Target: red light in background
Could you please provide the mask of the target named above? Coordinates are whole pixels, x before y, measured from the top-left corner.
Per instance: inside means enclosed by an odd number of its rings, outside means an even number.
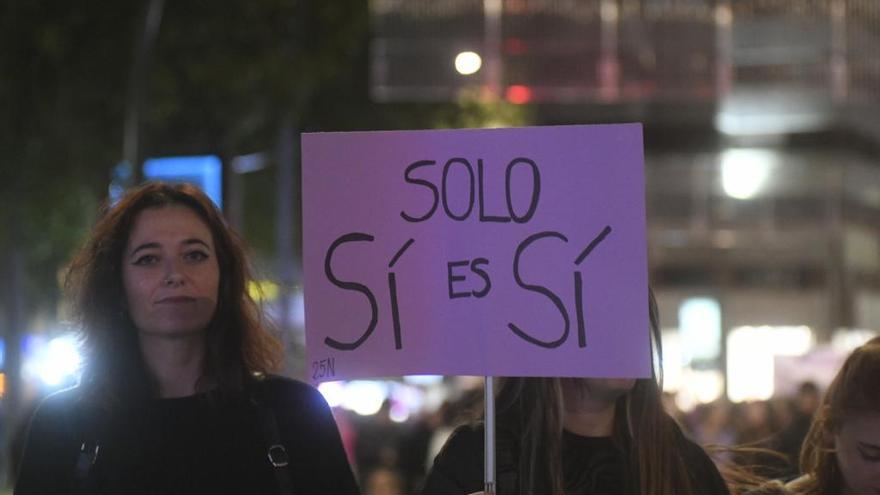
[[[514,55],[520,55],[526,52],[526,43],[522,39],[514,37],[504,39],[504,50],[507,54]]]
[[[528,7],[525,0],[509,0],[505,3],[504,7],[507,12],[505,13],[514,14],[524,14]]]
[[[530,102],[532,99],[532,91],[528,86],[520,85],[512,85],[507,88],[505,96],[508,101],[514,104],[524,104]]]

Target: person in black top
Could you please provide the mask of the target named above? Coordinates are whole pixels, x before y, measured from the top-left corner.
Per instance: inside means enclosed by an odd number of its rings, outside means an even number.
[[[785,455],[785,458],[772,461],[772,467],[778,471],[775,476],[781,478],[793,478],[799,473],[798,466],[798,458],[803,442],[809,431],[812,420],[821,400],[821,396],[818,386],[812,381],[802,382],[798,389],[795,400],[792,420],[770,440],[769,447]]]
[[[302,383],[270,375],[283,359],[279,342],[266,330],[257,305],[247,291],[251,275],[241,242],[229,228],[209,199],[192,185],[152,183],[135,190],[104,211],[88,242],[72,263],[68,276],[74,310],[82,329],[85,364],[79,386],[46,398],[33,415],[14,492],[18,495],[82,493],[107,494],[244,494],[359,494],[328,405],[316,390]]]
[[[501,378],[496,404],[496,494],[502,495],[729,495],[728,488],[712,461],[701,448],[686,438],[677,424],[663,409],[659,379],[571,378],[516,378]],[[483,427],[479,424],[458,427],[436,458],[422,490],[422,495],[462,495],[480,492],[483,488]],[[651,331],[660,353],[656,302],[650,294]]]

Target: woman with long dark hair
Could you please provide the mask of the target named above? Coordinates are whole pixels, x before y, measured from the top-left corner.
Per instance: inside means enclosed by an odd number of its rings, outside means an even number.
[[[727,495],[728,490],[716,467],[701,448],[686,438],[677,424],[662,408],[660,381],[656,375],[648,379],[578,378],[501,378],[496,403],[496,463],[498,495]],[[459,427],[436,459],[424,486],[423,495],[462,495],[480,491],[483,486],[483,427],[478,424]],[[655,343],[660,344],[656,301],[650,295],[651,332]]]
[[[251,274],[243,245],[210,200],[193,186],[152,183],[133,191],[104,211],[85,247],[76,256],[67,275],[73,309],[82,330],[85,363],[80,386],[46,398],[32,419],[15,491],[17,495],[69,493],[267,493],[359,493],[329,409],[316,390],[299,382],[270,375],[282,362],[280,343],[267,329],[259,308],[248,292]]]
[[[802,476],[784,485],[780,482],[773,482],[749,493],[756,495],[880,495],[880,337],[875,337],[853,351],[844,363],[827,390],[802,446],[800,454],[800,467]]]

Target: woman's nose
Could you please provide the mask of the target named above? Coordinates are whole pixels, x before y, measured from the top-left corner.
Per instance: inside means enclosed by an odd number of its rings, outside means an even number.
[[[184,278],[181,269],[178,262],[172,260],[167,263],[166,268],[165,277],[163,280],[163,285],[168,286],[178,286],[183,284]]]

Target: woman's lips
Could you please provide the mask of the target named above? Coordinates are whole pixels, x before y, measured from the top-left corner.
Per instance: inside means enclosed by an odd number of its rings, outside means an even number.
[[[187,296],[172,296],[170,297],[166,297],[161,299],[156,302],[156,304],[176,304],[196,302],[195,298]]]

